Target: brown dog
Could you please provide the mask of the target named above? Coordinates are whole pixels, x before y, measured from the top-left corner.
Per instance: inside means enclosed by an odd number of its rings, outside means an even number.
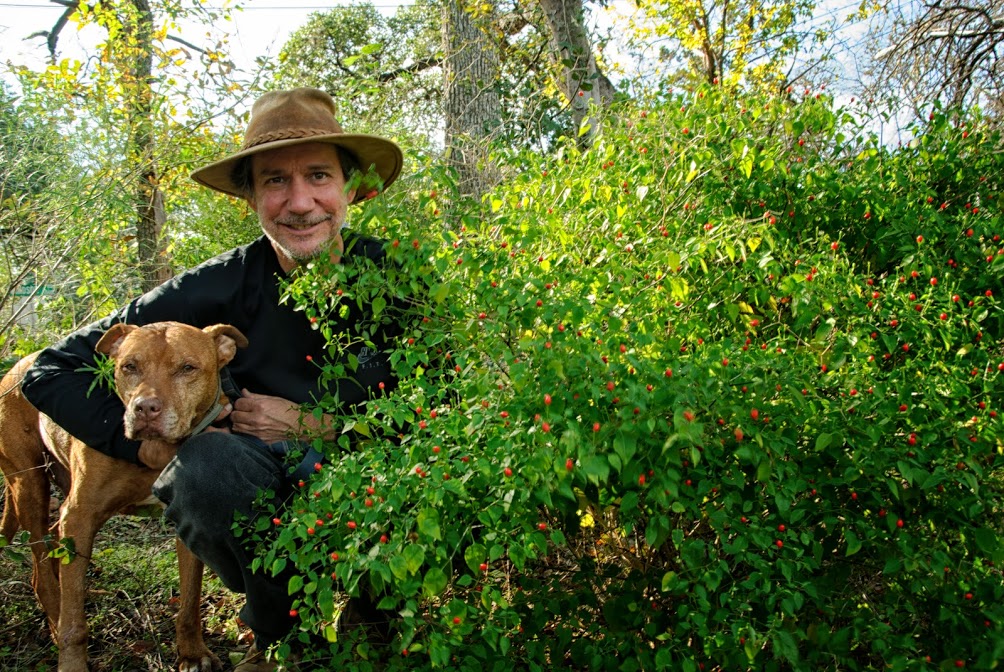
[[[9,541],[19,527],[29,532],[34,563],[33,585],[59,649],[59,672],[87,672],[87,626],[84,613],[85,576],[96,533],[112,515],[134,512],[141,506],[157,503],[150,490],[160,471],[115,459],[81,443],[35,409],[21,394],[20,382],[34,355],[22,359],[0,382],[0,468],[7,482],[4,511],[0,531]],[[221,391],[218,371],[232,360],[238,347],[247,347],[247,338],[231,325],[217,325],[201,329],[174,322],[160,322],[141,327],[116,323],[104,334],[95,349],[115,360],[115,389],[125,406],[125,435],[131,439],[176,444],[205,427],[220,411]],[[205,672],[222,666],[203,641],[200,608],[203,564],[180,541],[176,543],[180,577],[180,606],[175,622],[180,671]],[[73,539],[69,563],[51,558],[45,540],[48,530],[50,479],[66,494],[58,523],[51,532],[54,539]]]

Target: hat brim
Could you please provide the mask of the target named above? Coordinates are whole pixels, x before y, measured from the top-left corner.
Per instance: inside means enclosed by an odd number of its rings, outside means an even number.
[[[325,143],[344,148],[355,156],[365,176],[371,168],[381,180],[385,190],[399,175],[403,166],[403,155],[399,146],[391,141],[374,135],[337,133],[333,134],[279,140],[262,144],[246,149],[192,172],[190,177],[197,182],[212,189],[237,197],[243,197],[233,179],[233,172],[237,163],[244,158],[266,151],[294,145],[312,143]],[[357,203],[367,199],[368,194],[359,189],[352,203]]]

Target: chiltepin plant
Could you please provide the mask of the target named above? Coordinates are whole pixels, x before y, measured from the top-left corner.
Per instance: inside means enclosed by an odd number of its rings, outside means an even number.
[[[373,201],[353,225],[386,238],[387,263],[318,268],[292,282],[287,293],[330,338],[330,360],[318,363],[320,375],[340,380],[356,366],[355,349],[372,341],[376,323],[332,328],[356,306],[370,305],[377,322],[401,328],[390,354],[400,383],[377,390],[364,408],[340,409],[337,399],[321,399],[315,412],[335,413],[342,427],[338,442],[314,442],[331,460],[301,486],[290,505],[253,523],[260,569],[288,575],[299,635],[316,657],[355,669],[474,669],[762,670],[990,668],[1004,657],[1002,424],[1004,367],[1000,136],[976,119],[937,111],[903,148],[884,148],[824,95],[751,99],[708,87],[682,94],[661,92],[640,106],[619,108],[587,152],[569,142],[548,158],[513,157],[511,179],[465,217],[445,175],[414,179],[407,203]],[[396,615],[389,647],[335,632],[341,594],[367,595]]]

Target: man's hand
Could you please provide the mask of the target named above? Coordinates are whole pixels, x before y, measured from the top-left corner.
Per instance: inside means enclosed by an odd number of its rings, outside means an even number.
[[[244,389],[241,397],[233,402],[233,410],[229,416],[231,421],[232,431],[255,436],[267,443],[273,443],[304,435],[306,429],[317,429],[317,423],[312,416],[304,415],[298,405],[288,400],[277,397],[252,393]]]
[[[177,452],[177,446],[172,444],[157,440],[144,440],[141,444],[139,450],[138,457],[141,463],[151,469],[158,470],[162,470],[175,456]]]

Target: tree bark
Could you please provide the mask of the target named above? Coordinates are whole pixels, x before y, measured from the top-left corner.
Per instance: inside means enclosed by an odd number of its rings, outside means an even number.
[[[153,104],[152,73],[154,52],[153,43],[154,17],[148,0],[131,0],[136,16],[123,17],[125,23],[135,32],[137,51],[133,67],[126,73],[125,85],[129,93],[131,115],[129,153],[136,177],[135,194],[137,217],[137,257],[142,292],[150,291],[171,276],[161,236],[166,219],[155,156],[156,149],[153,130]]]
[[[445,3],[444,32],[445,69],[444,104],[446,132],[446,145],[450,164],[457,170],[460,194],[480,199],[498,180],[498,170],[490,160],[488,147],[492,134],[500,122],[500,97],[494,86],[499,74],[499,58],[497,48],[479,22],[466,9],[462,0],[449,0]]]
[[[585,25],[582,0],[538,0],[551,35],[552,59],[561,72],[559,83],[562,92],[568,99],[577,128],[581,129],[585,124],[589,124],[591,130],[581,136],[586,142],[596,132],[596,121],[589,116],[590,103],[601,109],[613,102],[614,88],[611,82],[601,71],[596,61]]]

